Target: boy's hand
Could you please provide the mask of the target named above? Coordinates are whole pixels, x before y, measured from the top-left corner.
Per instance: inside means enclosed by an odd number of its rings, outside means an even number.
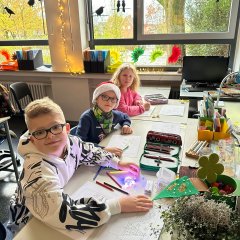
[[[119,157],[121,157],[123,152],[123,150],[119,148],[115,147],[108,147],[104,148],[104,150],[112,153]]]
[[[151,199],[148,197],[144,195],[138,195],[136,196],[121,197],[119,200],[119,201],[121,208],[121,212],[144,212],[148,211],[153,207],[153,203]]]
[[[121,130],[121,134],[131,134],[133,132],[132,128],[127,125],[124,125]]]
[[[137,177],[139,176],[140,172],[139,166],[136,164],[132,162],[127,162],[119,161],[118,163],[118,167],[120,170],[124,170],[129,172]]]
[[[143,106],[146,112],[147,111],[150,109],[151,104],[149,102],[145,102],[144,101]]]

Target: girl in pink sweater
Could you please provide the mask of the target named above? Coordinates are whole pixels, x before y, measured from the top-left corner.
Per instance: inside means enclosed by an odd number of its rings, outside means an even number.
[[[145,111],[149,110],[150,106],[150,103],[148,102],[143,101],[141,97],[137,92],[137,90],[140,84],[140,80],[135,67],[133,65],[129,64],[122,64],[115,72],[111,80],[111,81],[119,87],[121,91],[121,98],[117,110],[121,111],[128,114],[130,116],[135,116],[140,114],[144,112]]]

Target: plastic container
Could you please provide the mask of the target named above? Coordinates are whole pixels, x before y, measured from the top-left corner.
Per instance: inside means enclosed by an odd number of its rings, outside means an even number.
[[[176,175],[173,171],[168,169],[168,168],[161,167],[157,173],[156,172],[157,179],[157,183],[158,189],[163,189],[173,181],[176,179]]]

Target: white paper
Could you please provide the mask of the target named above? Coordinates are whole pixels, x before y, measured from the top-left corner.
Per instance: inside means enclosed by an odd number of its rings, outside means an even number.
[[[151,105],[149,110],[148,111],[144,111],[143,113],[138,116],[142,116],[141,117],[151,116],[151,115],[153,112],[155,108],[156,107]]]
[[[120,240],[129,240],[130,237],[133,240],[158,240],[163,226],[163,220],[160,218],[162,210],[155,205],[149,212],[145,213],[123,213],[112,216],[110,220],[105,224],[95,229],[93,233],[88,239],[101,240],[113,240],[111,239]],[[104,201],[110,199],[123,195],[116,191],[112,192],[100,186],[93,182],[86,182],[83,186],[78,189],[75,193],[70,196],[74,199],[77,199],[83,197],[89,197],[91,196]],[[84,238],[79,238],[77,239],[81,240]]]
[[[161,218],[161,214],[162,210],[155,206],[149,212],[143,213],[123,213],[119,215],[112,216],[110,221],[100,227],[98,231],[94,235],[93,239],[102,240],[130,240],[128,239],[135,240],[158,240],[163,226],[163,221]]]
[[[180,135],[180,123],[176,123],[160,122],[154,122],[153,121],[151,130],[159,132],[168,133],[176,134]]]
[[[131,157],[133,158],[138,156],[139,145],[140,145],[141,140],[141,136],[129,135],[113,135],[110,140],[107,146],[108,147],[117,147],[123,149],[127,146],[129,147],[123,151],[123,156],[126,157]]]
[[[183,105],[165,105],[161,107],[160,111],[160,115],[176,116],[184,116],[184,114],[185,106]]]

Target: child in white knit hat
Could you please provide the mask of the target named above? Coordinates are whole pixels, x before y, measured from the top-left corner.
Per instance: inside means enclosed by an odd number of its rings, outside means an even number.
[[[93,94],[92,103],[94,104],[93,108],[86,111],[81,115],[76,131],[75,135],[79,136],[83,141],[92,142],[97,145],[104,137],[114,130],[114,128],[120,125],[122,134],[131,134],[132,130],[130,126],[131,122],[127,114],[121,112],[113,109],[117,108],[121,97],[121,93],[119,88],[111,82],[103,82],[98,85]],[[122,155],[123,150],[117,147],[113,147],[104,149],[115,154],[118,156]]]

